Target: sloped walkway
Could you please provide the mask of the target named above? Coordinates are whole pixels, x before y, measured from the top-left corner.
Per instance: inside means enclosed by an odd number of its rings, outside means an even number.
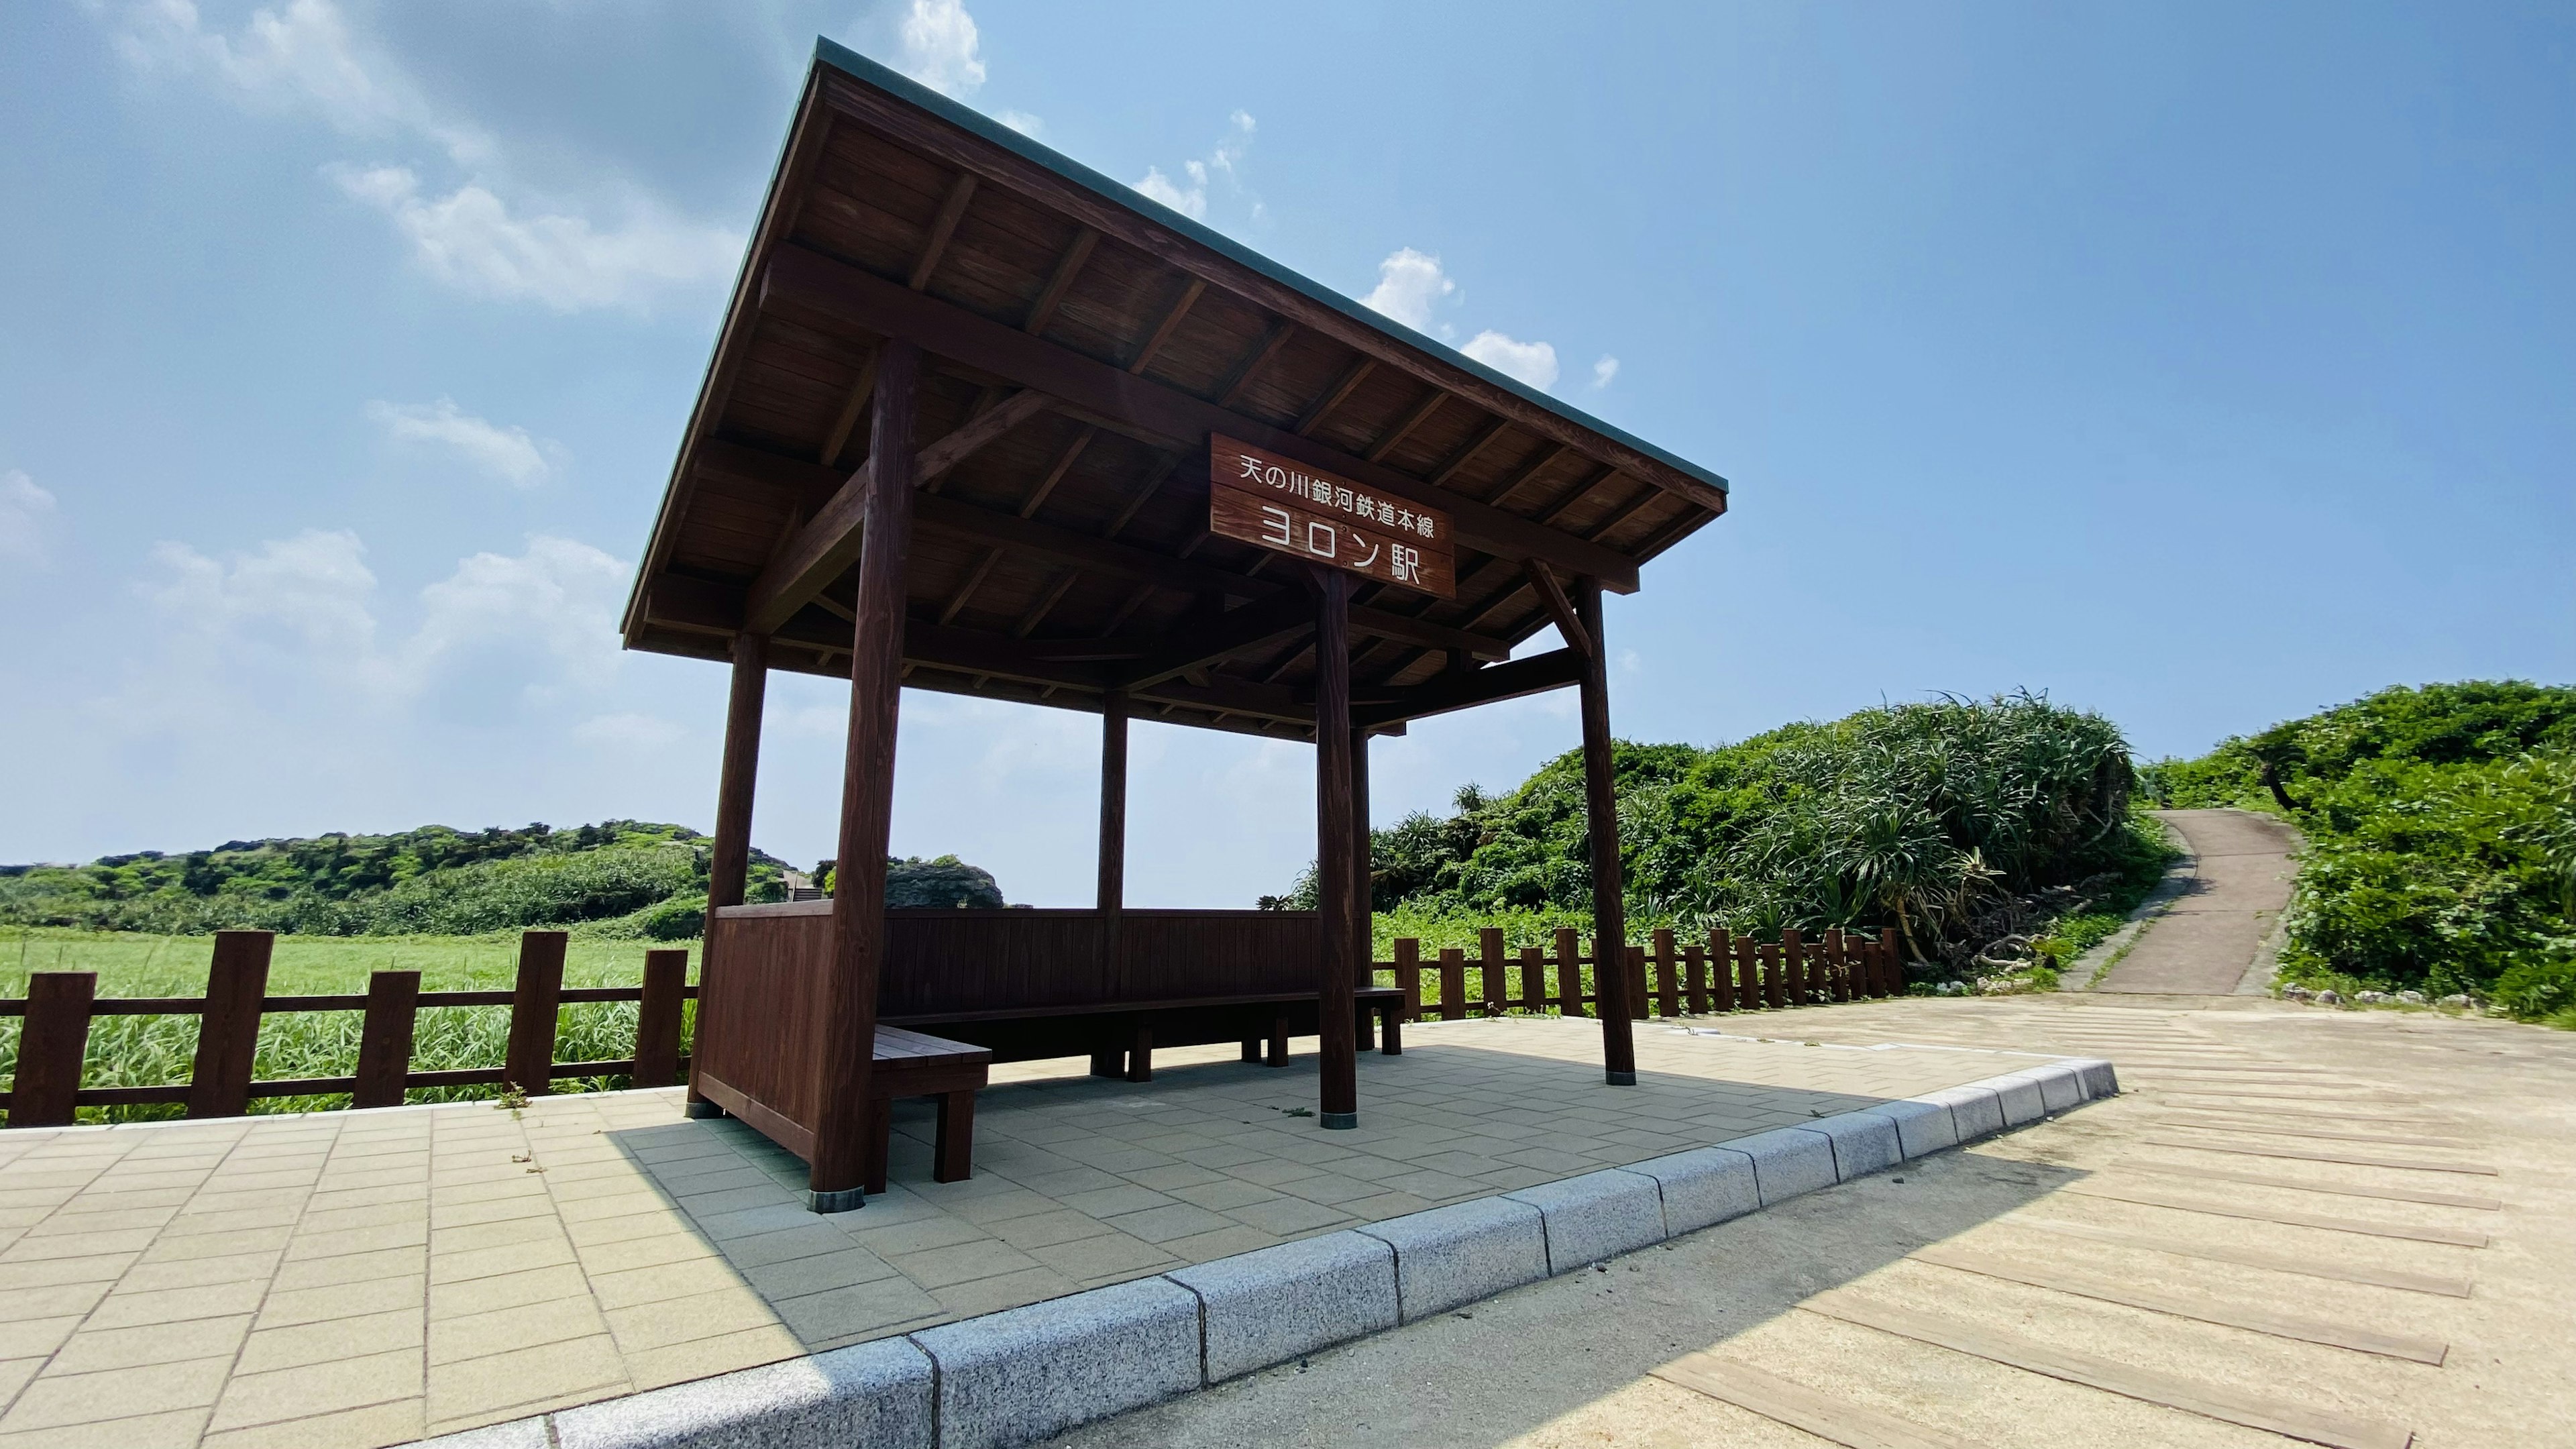
[[[2147,926],[2136,945],[2091,989],[2097,992],[2226,996],[2237,990],[2288,900],[2298,833],[2285,822],[2240,810],[2178,810],[2157,813],[2184,838],[2196,858],[2191,886]]]

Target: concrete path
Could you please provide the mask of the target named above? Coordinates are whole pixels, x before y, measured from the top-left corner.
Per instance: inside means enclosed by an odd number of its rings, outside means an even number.
[[[2197,1003],[2057,996],[1865,1003],[1799,1013],[1804,1040],[2031,1046],[2114,1058],[2128,1094],[2059,1119],[1841,1186],[1562,1278],[1074,1433],[1065,1446],[1642,1446],[2153,1446],[2207,1449],[2322,1443],[2354,1449],[2564,1443],[2576,1411],[2576,1034],[2423,1013],[2336,1011],[2222,996]]]
[[[2244,980],[2288,899],[2293,868],[2290,857],[2301,841],[2293,828],[2270,817],[2239,810],[2182,810],[2157,813],[2184,838],[2196,858],[2192,884],[2147,927],[2127,954],[2091,989],[2096,992],[2213,995],[2232,994]]]

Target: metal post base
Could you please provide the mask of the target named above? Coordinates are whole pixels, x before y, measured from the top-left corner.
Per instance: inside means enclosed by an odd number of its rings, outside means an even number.
[[[865,1204],[864,1188],[854,1188],[829,1191],[810,1190],[806,1193],[808,1209],[819,1214],[829,1214],[857,1210]]]
[[[1344,1130],[1355,1129],[1359,1126],[1357,1113],[1323,1112],[1320,1116],[1320,1125],[1327,1130]]]
[[[1637,1084],[1637,1077],[1634,1071],[1605,1070],[1606,1080],[1609,1085],[1633,1086]]]
[[[690,1119],[712,1119],[725,1117],[727,1113],[716,1102],[701,1099],[685,1102],[685,1116]]]

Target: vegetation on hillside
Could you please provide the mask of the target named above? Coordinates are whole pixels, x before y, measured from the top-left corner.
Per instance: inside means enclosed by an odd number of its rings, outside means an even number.
[[[616,820],[560,830],[542,824],[467,833],[439,825],[383,836],[333,834],[314,838],[240,841],[178,855],[152,851],[103,858],[83,866],[0,866],[0,924],[187,935],[222,929],[265,929],[294,934],[346,936],[467,936],[532,928],[577,927],[586,935],[618,939],[684,940],[702,934],[711,843],[695,831],[676,825]],[[896,904],[1002,904],[990,874],[950,857],[889,862],[889,896]],[[782,899],[784,862],[754,850],[748,874],[749,900]]]
[[[2232,738],[2198,760],[2161,762],[2142,773],[2158,803],[2181,807],[2233,806],[2282,814],[2308,836],[2298,882],[2285,918],[2284,979],[2309,986],[2486,995],[2515,1014],[2576,1025],[2576,689],[2509,681],[2398,687],[2242,738]]]
[[[1631,912],[1642,922],[1775,935],[1783,927],[1893,929],[1912,958],[1949,977],[2062,961],[2068,944],[2053,922],[2125,910],[2154,883],[2168,851],[2159,832],[2131,810],[2132,769],[2127,745],[2110,721],[2024,694],[1981,701],[1951,699],[1862,711],[1835,722],[1793,724],[1727,747],[1620,743],[1614,752],[1623,870]],[[1407,916],[1585,924],[1592,892],[1581,756],[1569,751],[1501,797],[1462,788],[1448,817],[1419,814],[1373,834],[1373,906]],[[1313,900],[1312,870],[1282,905]]]

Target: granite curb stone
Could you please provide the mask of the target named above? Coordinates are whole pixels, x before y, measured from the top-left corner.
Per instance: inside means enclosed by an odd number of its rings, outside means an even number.
[[[909,1339],[896,1338],[859,1345],[558,1412],[553,1420],[558,1449],[804,1449],[808,1446],[859,1444],[897,1449],[929,1449],[934,1442],[932,1361]]]
[[[2117,1096],[2120,1090],[2114,1065],[2106,1059],[2090,1058],[2069,1059],[2067,1064],[2077,1069],[2086,1091],[2088,1100],[2100,1100]]]
[[[1498,1196],[1468,1201],[1367,1225],[1355,1230],[1388,1243],[1395,1250],[1401,1321],[1408,1323],[1549,1276],[1544,1224],[1539,1208]]]
[[[1389,1242],[1354,1231],[1343,1231],[1214,1260],[1163,1275],[1198,1295],[1202,1308],[1205,1382],[1212,1384],[1396,1326],[1399,1316],[1396,1256]]]
[[[937,1432],[941,1449],[998,1449],[1042,1439],[1077,1424],[1154,1403],[1203,1386],[1199,1296],[1164,1277],[1151,1277],[967,1319],[910,1335],[937,1364]]]
[[[1947,1106],[1914,1099],[1901,1099],[1861,1109],[1861,1114],[1883,1117],[1895,1127],[1901,1155],[1908,1161],[1959,1145],[1959,1133]]]
[[[1803,1128],[1828,1137],[1837,1181],[1850,1181],[1865,1175],[1896,1166],[1904,1160],[1895,1124],[1882,1116],[1859,1110],[1818,1119]]]
[[[1752,1157],[1760,1200],[1764,1207],[1838,1183],[1831,1140],[1818,1131],[1795,1127],[1782,1128],[1728,1141],[1723,1145]]]
[[[1504,1194],[1507,1199],[1536,1207],[1541,1213],[1549,1273],[1558,1275],[1665,1241],[1667,1235],[1660,1184],[1655,1178],[1625,1169],[1609,1169]]]
[[[2053,1062],[2012,1075],[2033,1081],[2039,1086],[2045,1110],[2052,1115],[2081,1105],[2087,1099],[2080,1072],[2065,1062]]]
[[[2003,1131],[2006,1124],[2000,1099],[1996,1091],[1984,1084],[1969,1084],[1920,1095],[1913,1099],[1949,1108],[1958,1139],[1962,1144]]]
[[[1655,1179],[1660,1189],[1665,1226],[1669,1236],[1679,1236],[1756,1211],[1761,1207],[1752,1157],[1742,1152],[1719,1146],[1686,1151],[1630,1165],[1623,1170]]]
[[[2015,1073],[1989,1079],[1984,1084],[1993,1091],[1998,1101],[2005,1126],[2016,1127],[2042,1120],[2048,1115],[2048,1109],[2037,1080],[2026,1074]]]

